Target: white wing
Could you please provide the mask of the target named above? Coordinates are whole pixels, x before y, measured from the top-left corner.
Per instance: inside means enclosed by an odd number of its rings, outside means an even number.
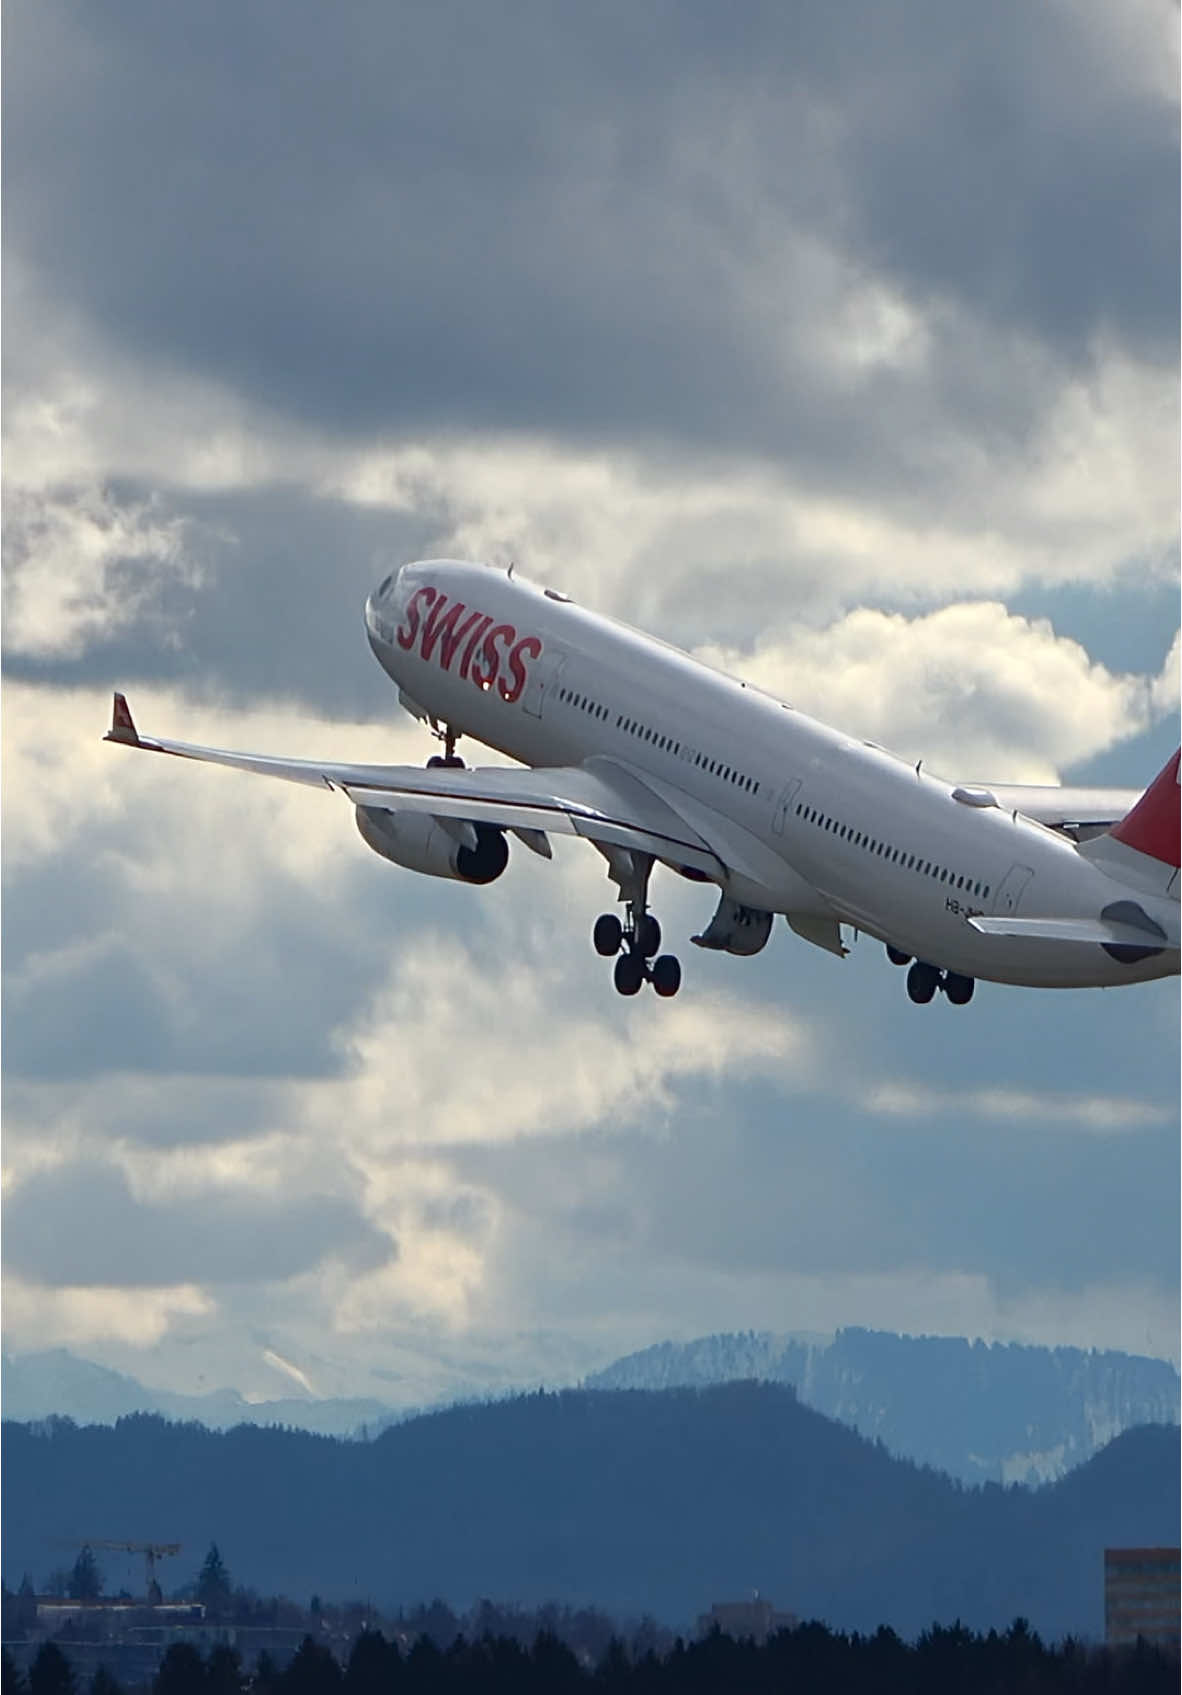
[[[1081,840],[1103,833],[1126,816],[1140,797],[1141,791],[1133,789],[1105,789],[1078,787],[985,784],[967,786],[969,793],[990,795],[1004,811],[1017,811],[1028,818]]]
[[[136,729],[124,696],[115,694],[112,726],[104,739],[141,750],[216,764],[341,792],[357,805],[486,823],[509,829],[576,835],[598,843],[633,848],[717,881],[726,867],[707,841],[668,803],[632,773],[606,759],[581,767],[451,769],[365,765],[297,760],[212,748],[142,735]]]

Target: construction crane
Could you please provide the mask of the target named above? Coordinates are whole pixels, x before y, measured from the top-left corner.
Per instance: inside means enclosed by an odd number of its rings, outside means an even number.
[[[156,1559],[176,1555],[181,1551],[181,1544],[109,1540],[105,1539],[86,1539],[90,1548],[143,1554],[145,1558],[146,1591],[149,1605],[158,1605],[162,1599],[162,1593],[155,1574]]]

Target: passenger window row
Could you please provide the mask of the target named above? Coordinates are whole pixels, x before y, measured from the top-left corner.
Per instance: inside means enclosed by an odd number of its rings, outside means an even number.
[[[701,753],[694,754],[694,764],[723,779],[734,783],[752,793],[758,792],[760,786],[758,781],[728,766]]]
[[[681,744],[670,737],[662,734],[643,724],[622,715],[617,715],[617,726],[664,750],[680,755]]]
[[[700,752],[684,749],[684,756],[689,759],[699,768],[726,781],[736,784],[751,793],[758,793],[760,786],[759,781],[731,767]],[[683,754],[682,743],[669,736],[665,735],[638,721],[622,715],[617,715],[617,726],[664,750],[679,756]]]
[[[566,688],[561,688],[559,694],[561,699],[602,720],[607,720],[610,711],[604,706],[583,695]]]
[[[796,814],[806,821],[864,850],[911,870],[980,898],[988,898],[990,887],[963,874],[956,873],[920,856],[892,846],[831,818],[814,808],[800,803],[795,807]]]

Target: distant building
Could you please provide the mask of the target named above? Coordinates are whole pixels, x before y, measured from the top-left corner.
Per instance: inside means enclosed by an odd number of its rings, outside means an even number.
[[[1180,1631],[1180,1549],[1164,1547],[1105,1549],[1105,1640],[1109,1646],[1134,1645],[1139,1637],[1152,1644],[1179,1651]]]
[[[747,1601],[714,1603],[709,1612],[698,1616],[698,1629],[701,1636],[709,1635],[715,1629],[737,1640],[750,1639],[761,1645],[777,1631],[795,1628],[799,1621],[796,1614],[776,1610],[771,1602],[756,1594]]]
[[[141,1601],[96,1599],[85,1601],[55,1597],[44,1597],[35,1599],[37,1624],[51,1630],[69,1623],[78,1624],[85,1620],[91,1624],[103,1623],[117,1629],[144,1624],[169,1625],[199,1624],[204,1620],[206,1609],[200,1602],[164,1603],[148,1606]]]

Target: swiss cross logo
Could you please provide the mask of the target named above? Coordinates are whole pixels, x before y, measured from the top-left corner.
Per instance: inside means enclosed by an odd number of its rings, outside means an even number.
[[[495,686],[502,699],[510,703],[519,699],[528,679],[528,661],[542,656],[543,641],[535,635],[519,636],[515,625],[497,622],[490,616],[449,598],[433,586],[423,585],[412,594],[396,634],[397,643],[407,652],[417,648],[424,661],[437,663],[443,670],[454,671],[483,692]]]

